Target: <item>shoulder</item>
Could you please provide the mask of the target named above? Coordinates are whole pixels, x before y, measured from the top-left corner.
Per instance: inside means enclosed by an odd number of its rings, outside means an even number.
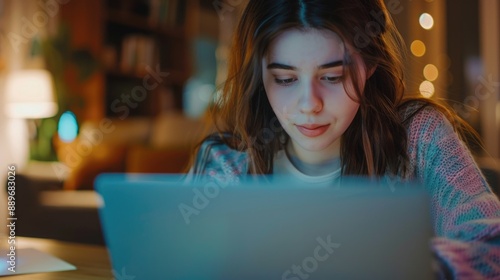
[[[407,104],[406,106],[402,107],[400,112],[402,117],[403,123],[407,131],[407,152],[409,157],[411,168],[410,172],[421,178],[425,177],[429,170],[437,170],[451,162],[450,160],[454,158],[464,162],[464,157],[468,157],[469,150],[456,132],[453,126],[441,108],[433,104],[419,101],[415,101]]]
[[[457,190],[469,189],[473,186],[477,187],[481,187],[486,184],[483,178],[468,146],[463,140],[452,123],[455,121],[452,115],[448,116],[452,112],[448,112],[437,105],[430,103],[428,105],[422,106],[421,104],[413,105],[409,105],[406,112],[406,121],[408,140],[408,154],[411,164],[414,169],[416,175],[425,181],[428,187],[440,190],[445,186],[450,186]]]
[[[409,124],[417,122],[419,123],[425,121],[433,121],[448,120],[442,109],[443,105],[438,105],[431,102],[427,102],[418,100],[413,100],[415,101],[410,101],[400,106],[399,111],[404,124]]]
[[[440,105],[436,105],[430,102],[419,101],[417,100],[408,102],[402,106],[401,106],[399,111],[404,125],[406,128],[408,133],[409,141],[416,140],[415,138],[422,140],[426,139],[430,141],[429,137],[434,137],[438,134],[455,134],[453,127]]]
[[[229,141],[233,137],[229,134],[212,134],[205,139],[200,145],[193,168],[194,173],[212,175],[210,174],[229,175],[239,175],[246,172],[247,164],[247,156],[246,152],[237,150],[229,145]]]

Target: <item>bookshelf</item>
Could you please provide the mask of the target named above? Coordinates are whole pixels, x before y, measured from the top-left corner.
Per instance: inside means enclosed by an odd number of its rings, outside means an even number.
[[[71,93],[78,95],[84,99],[83,108],[75,108],[75,112],[80,120],[93,120],[98,121],[104,118],[153,117],[163,111],[182,108],[182,88],[192,73],[191,40],[198,26],[197,12],[200,0],[88,0],[86,1],[72,1],[61,7],[61,22],[68,25],[72,32],[71,45],[79,48],[84,47],[89,49],[98,60],[100,67],[90,80],[83,86],[73,79],[67,79]]]

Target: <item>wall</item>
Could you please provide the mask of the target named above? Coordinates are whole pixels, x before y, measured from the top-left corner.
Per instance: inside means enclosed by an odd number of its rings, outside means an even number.
[[[471,98],[474,97],[481,101],[480,108],[481,124],[486,148],[491,155],[496,158],[500,158],[500,56],[499,52],[500,46],[500,5],[499,1],[481,0],[479,3],[479,10],[481,14],[480,20],[481,42],[481,54],[483,61],[483,79],[478,83],[474,93]]]

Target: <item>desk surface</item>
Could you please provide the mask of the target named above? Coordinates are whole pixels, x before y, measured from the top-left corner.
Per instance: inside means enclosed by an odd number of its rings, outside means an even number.
[[[38,250],[55,256],[77,267],[77,270],[54,272],[18,275],[14,276],[0,277],[3,280],[11,279],[16,280],[20,279],[47,280],[88,279],[104,279],[108,280],[113,279],[113,277],[107,251],[105,247],[101,246],[72,243],[65,242],[47,239],[19,237],[17,237],[18,244],[18,248],[34,248]]]

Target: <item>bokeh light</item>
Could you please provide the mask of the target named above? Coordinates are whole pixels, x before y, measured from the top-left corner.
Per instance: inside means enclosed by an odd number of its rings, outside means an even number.
[[[429,81],[434,81],[438,78],[439,74],[439,70],[438,69],[435,65],[431,64],[427,64],[424,68],[423,73],[424,77]]]
[[[428,13],[424,13],[420,16],[419,20],[420,24],[424,29],[429,30],[434,26],[434,21],[433,17],[429,14]]]
[[[419,89],[422,96],[426,98],[430,98],[434,95],[435,91],[435,89],[433,83],[429,81],[425,81],[421,83]]]
[[[59,120],[58,127],[58,134],[60,138],[63,142],[71,142],[77,137],[78,133],[78,125],[76,117],[74,113],[70,111],[65,111],[61,116]]]
[[[425,44],[421,41],[420,40],[417,40],[413,41],[410,47],[412,54],[418,57],[422,57],[425,53],[426,52],[426,48]]]

